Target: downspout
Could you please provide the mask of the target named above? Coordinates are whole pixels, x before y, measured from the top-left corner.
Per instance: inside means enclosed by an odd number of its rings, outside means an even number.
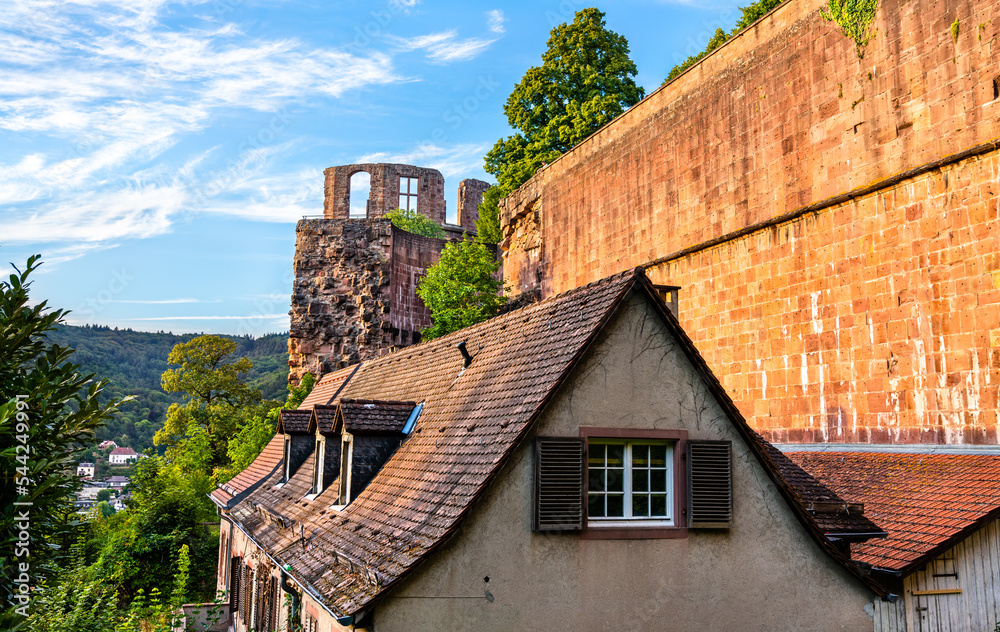
[[[288,566],[281,569],[281,579],[280,584],[283,591],[290,595],[291,599],[289,617],[290,621],[289,630],[298,628],[298,613],[299,595],[292,584],[289,581],[289,577],[287,573]]]

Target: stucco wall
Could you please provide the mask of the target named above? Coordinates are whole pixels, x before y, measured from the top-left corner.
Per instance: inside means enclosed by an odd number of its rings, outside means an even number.
[[[686,539],[622,540],[585,540],[574,534],[532,534],[532,463],[530,438],[519,449],[455,537],[411,575],[376,608],[374,629],[379,632],[429,630],[802,630],[872,630],[872,620],[865,610],[875,596],[820,551],[796,520],[646,303],[631,299],[546,411],[535,430],[539,436],[576,436],[580,426],[687,430],[690,439],[729,439],[734,441],[735,479],[735,524],[730,532],[690,532]]]

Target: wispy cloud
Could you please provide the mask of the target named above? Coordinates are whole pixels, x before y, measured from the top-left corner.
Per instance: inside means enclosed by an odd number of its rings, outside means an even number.
[[[444,146],[428,143],[419,145],[410,151],[397,153],[385,152],[376,152],[359,157],[356,163],[381,162],[412,164],[418,164],[438,169],[446,177],[464,174],[482,167],[484,155],[491,145],[471,143]]]
[[[287,319],[288,314],[252,314],[250,315],[219,315],[197,316],[174,316],[146,317],[123,319],[125,322],[154,321],[203,321],[226,320],[268,320]]]
[[[0,153],[0,217],[4,242],[46,242],[105,243],[164,234],[183,213],[215,211],[263,221],[292,221],[315,206],[320,183],[304,188],[296,173],[290,183],[279,184],[272,165],[276,156],[294,150],[294,138],[265,147],[242,148],[231,162],[211,169],[222,159],[217,148],[192,150],[189,142],[224,117],[240,111],[265,118],[310,98],[338,99],[351,90],[400,81],[389,54],[371,50],[349,52],[333,47],[315,47],[296,38],[270,39],[248,36],[236,25],[207,20],[180,28],[170,25],[165,17],[172,11],[166,0],[81,0],[61,4],[47,0],[6,0],[0,14],[0,136],[32,139],[30,153]]]
[[[194,298],[178,298],[174,299],[152,300],[114,300],[108,301],[113,303],[134,304],[147,304],[151,305],[164,304],[188,304],[192,303],[221,302],[217,300],[213,301],[204,301]]]
[[[506,19],[502,10],[496,9],[487,12],[489,30],[498,34],[503,34],[505,31],[505,25]]]
[[[397,50],[405,52],[423,50],[431,61],[442,64],[460,61],[466,61],[475,58],[501,37],[505,31],[504,23],[505,19],[502,10],[492,10],[487,13],[488,29],[494,36],[483,37],[459,38],[457,30],[453,29],[409,38],[390,37]]]

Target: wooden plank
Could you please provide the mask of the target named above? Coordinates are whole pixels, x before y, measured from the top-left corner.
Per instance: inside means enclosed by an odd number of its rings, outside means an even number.
[[[957,588],[953,589],[941,589],[929,590],[913,591],[912,594],[917,596],[932,595],[960,594],[961,594],[963,589]]]

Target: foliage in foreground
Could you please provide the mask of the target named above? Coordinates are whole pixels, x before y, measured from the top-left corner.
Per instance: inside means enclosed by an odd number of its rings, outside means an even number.
[[[498,243],[501,238],[499,223],[499,202],[527,180],[542,166],[581,142],[611,120],[642,99],[645,91],[635,83],[636,67],[630,56],[627,38],[605,28],[604,14],[594,7],[576,12],[573,23],[559,25],[552,30],[540,66],[530,68],[515,87],[503,109],[515,135],[498,140],[485,157],[485,170],[497,179],[498,184],[487,190],[479,207],[480,218],[477,224],[478,239],[485,243]]]
[[[420,332],[425,339],[432,339],[477,323],[494,316],[507,299],[499,294],[504,284],[493,276],[499,271],[500,264],[487,246],[470,240],[465,240],[446,245],[437,264],[431,267],[417,288],[417,293],[431,312],[433,326]]]
[[[38,255],[29,258],[23,272],[16,269],[6,281],[0,282],[0,441],[3,464],[3,487],[1,492],[3,509],[2,546],[6,554],[0,559],[0,629],[15,629],[21,617],[15,610],[21,601],[13,594],[19,585],[13,581],[20,572],[19,564],[29,564],[27,574],[34,580],[50,575],[66,557],[68,547],[75,539],[80,527],[73,505],[73,494],[82,484],[74,474],[78,453],[92,441],[95,429],[114,413],[121,401],[115,400],[101,404],[98,399],[106,383],[79,373],[80,366],[69,361],[73,350],[50,343],[46,336],[64,319],[65,311],[48,309],[46,300],[32,306],[29,299],[30,275],[40,264]],[[30,529],[22,529],[17,519],[22,511],[28,514]],[[30,533],[29,542],[20,537],[21,532]],[[14,505],[15,501],[31,505]]]
[[[396,227],[402,230],[427,237],[442,239],[446,238],[446,233],[438,224],[426,216],[414,210],[394,209],[384,216]]]

